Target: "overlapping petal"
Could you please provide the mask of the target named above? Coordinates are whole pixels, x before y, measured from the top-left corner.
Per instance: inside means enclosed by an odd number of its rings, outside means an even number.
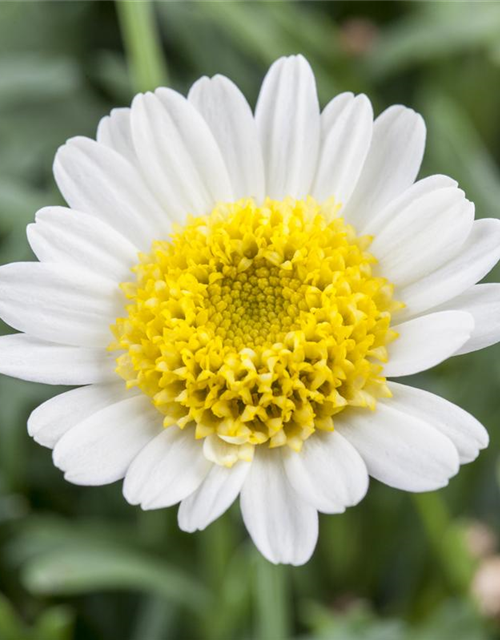
[[[456,255],[443,265],[431,273],[401,289],[398,297],[405,302],[406,308],[401,312],[401,316],[413,316],[433,308],[458,296],[484,277],[500,259],[500,220],[492,219],[475,220],[470,234]]]
[[[149,249],[152,238],[167,236],[171,228],[171,222],[166,211],[162,209],[150,191],[136,168],[124,157],[108,146],[83,137],[77,137],[70,140],[58,150],[54,163],[54,175],[60,191],[71,208],[92,214],[116,229],[138,248],[142,250]]]
[[[388,377],[395,377],[411,375],[429,369],[455,354],[471,337],[474,327],[474,321],[471,314],[461,311],[440,311],[409,320],[393,327],[399,336],[389,347],[389,361],[384,367],[384,374]]]
[[[125,478],[123,490],[124,496],[130,504],[140,504],[143,509],[153,509],[171,506],[178,503],[196,490],[200,485],[213,465],[204,457],[202,443],[194,439],[194,430],[189,428],[182,430],[175,428],[169,428],[161,431],[136,458],[130,467]]]
[[[373,125],[373,112],[370,101],[365,95],[340,94],[329,103],[321,115],[321,142],[318,166],[311,191],[311,195],[319,201],[324,201],[333,196],[338,203],[343,204],[348,202],[363,168],[371,144]]]
[[[360,410],[351,410],[342,415],[337,422],[337,429],[357,450],[365,462],[371,476],[390,486],[412,492],[431,491],[446,485],[451,477],[457,473],[459,466],[459,456],[456,448],[450,439],[424,418],[407,413],[389,399],[378,403],[376,412],[367,412]]]
[[[100,275],[96,275],[88,270],[65,264],[63,270],[58,264],[29,262],[27,263],[13,263],[0,267],[0,316],[14,328],[36,338],[60,344],[89,347],[107,347],[112,336],[109,326],[120,312],[123,304],[123,297],[116,283]]]
[[[204,76],[194,84],[189,92],[188,99],[202,115],[209,126],[222,154],[231,183],[234,199],[253,197],[258,203],[262,202],[265,196],[265,179],[263,158],[256,123],[247,101],[237,86],[226,77],[218,75],[210,79]]]
[[[398,105],[387,108],[375,121],[371,145],[362,172],[355,189],[343,212],[347,220],[356,227],[359,232],[364,232],[364,225],[383,208],[386,204],[406,190],[415,180],[419,170],[423,155],[425,143],[425,125],[421,116],[411,109]]]
[[[411,386],[390,382],[389,387],[393,395],[390,400],[390,404],[405,414],[424,420],[451,440],[458,452],[461,464],[468,463],[476,459],[480,451],[488,445],[489,437],[485,428],[471,415],[456,405],[436,395]]]
[[[102,118],[99,123],[96,138],[97,142],[107,146],[121,155],[133,165],[138,166],[138,160],[133,143],[131,125],[131,119],[130,108],[114,108],[109,115]]]
[[[37,339],[24,334],[14,334],[0,337],[0,373],[6,375],[34,382],[56,385],[81,385],[102,383],[116,381],[116,362],[112,355],[101,348],[87,348],[57,344]]]
[[[458,186],[457,182],[449,177],[444,175],[437,174],[418,180],[396,197],[392,199],[382,208],[377,212],[369,216],[363,227],[363,232],[375,236],[398,217],[401,212],[406,210],[421,198],[427,197],[431,194],[436,194],[443,189],[447,189]]]
[[[331,433],[316,433],[314,437],[305,441],[300,453],[290,450],[284,450],[284,463],[288,479],[291,485],[302,498],[321,512],[328,513],[341,513],[348,507],[357,504],[364,496],[368,488],[368,474],[364,462],[354,447],[339,432],[335,431]]]
[[[178,517],[179,526],[183,531],[191,532],[204,529],[226,511],[237,498],[250,469],[251,463],[240,461],[230,468],[214,464],[206,477],[197,490],[182,501],[179,508]]]
[[[242,489],[240,502],[244,523],[259,551],[271,562],[296,565],[305,564],[312,554],[318,537],[318,518],[316,508],[302,499],[291,486],[288,480],[280,453],[260,447],[256,454]]]
[[[58,395],[48,400],[35,409],[31,414],[28,421],[28,433],[40,444],[49,448],[53,448],[63,435],[79,423],[85,420],[98,411],[138,393],[133,390],[126,390],[120,382],[114,382],[107,384],[94,384],[74,389]]]
[[[137,454],[161,431],[162,427],[158,414],[146,397],[137,394],[110,405],[94,413],[65,433],[53,448],[53,463],[64,472],[66,479],[76,484],[94,486],[112,483],[124,477],[128,467]]]
[[[457,254],[469,235],[474,221],[474,206],[465,197],[464,192],[453,186],[434,190],[417,198],[407,206],[400,209],[397,215],[386,221],[375,238],[369,250],[379,259],[379,271],[391,282],[399,288],[419,280],[443,265]]]
[[[218,201],[227,202],[233,200],[233,192],[221,152],[207,124],[201,115],[188,100],[173,90],[160,88],[155,93],[139,94],[133,101],[131,112],[131,122],[133,142],[145,178],[170,218],[178,222],[185,221],[187,214],[200,215],[208,213]]]
[[[471,352],[488,347],[500,341],[500,283],[487,283],[473,286],[468,290],[439,307],[439,309],[447,309],[460,310],[471,314],[474,320],[474,329],[468,341],[457,351],[457,355]]]
[[[62,207],[47,207],[37,212],[36,223],[28,224],[27,233],[30,246],[40,262],[75,265],[89,269],[101,277],[111,278],[116,282],[121,282],[127,277],[133,264],[137,261],[137,251],[133,244],[114,228],[93,216]]]

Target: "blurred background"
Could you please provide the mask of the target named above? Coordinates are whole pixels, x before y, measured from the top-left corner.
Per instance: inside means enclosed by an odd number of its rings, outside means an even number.
[[[487,640],[500,638],[500,519],[499,480],[500,346],[483,352],[459,357],[411,381],[465,407],[486,425],[491,435],[491,446],[439,493],[412,496],[373,482],[367,499],[343,516],[321,516],[319,545],[312,560],[302,568],[274,567],[260,558],[245,534],[237,505],[204,532],[190,535],[177,530],[175,509],[144,513],[123,501],[120,485],[85,489],[66,483],[51,461],[50,451],[35,444],[26,433],[27,416],[38,404],[62,390],[0,377],[0,640],[285,640]],[[428,144],[422,174],[443,173],[454,176],[476,205],[477,217],[500,217],[500,4],[477,2],[197,2],[0,2],[0,263],[31,259],[24,229],[42,205],[62,204],[50,170],[56,148],[74,134],[94,137],[98,120],[113,107],[128,105],[135,92],[166,83],[183,93],[202,74],[224,73],[236,80],[253,106],[263,74],[277,56],[300,52],[308,58],[316,73],[323,106],[337,91],[367,92],[377,113],[392,103],[403,103],[421,111],[428,125]]]

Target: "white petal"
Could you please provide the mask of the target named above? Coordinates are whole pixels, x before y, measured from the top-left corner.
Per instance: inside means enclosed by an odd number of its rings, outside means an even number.
[[[149,250],[152,240],[167,236],[170,231],[171,223],[166,213],[160,207],[144,183],[138,172],[125,158],[109,147],[84,137],[78,137],[70,140],[58,150],[54,164],[54,175],[59,188],[65,199],[72,208],[94,215],[116,229],[141,250]]]
[[[266,174],[266,193],[270,198],[281,199],[290,196],[303,199],[309,193],[317,164],[320,138],[320,112],[314,75],[307,61],[301,55],[278,59],[270,68],[263,82],[256,108],[256,120],[263,152]]]
[[[363,233],[370,234],[376,236],[380,232],[395,218],[404,210],[419,199],[432,193],[435,193],[442,189],[457,187],[458,183],[450,177],[441,174],[437,174],[421,179],[413,184],[398,196],[390,201],[386,206],[379,210],[378,215],[370,216],[363,227]]]
[[[406,305],[406,309],[401,312],[401,316],[410,316],[432,308],[457,296],[479,281],[490,271],[500,258],[500,221],[495,219],[482,219],[474,222],[471,233],[455,257],[434,272],[398,292],[397,299],[402,300]]]
[[[458,350],[470,337],[474,328],[474,321],[471,315],[462,311],[441,311],[410,320],[392,327],[400,335],[389,347],[389,361],[384,366],[384,376],[395,377],[410,375],[429,369],[455,354]]]
[[[471,314],[474,319],[474,329],[469,340],[458,350],[456,355],[464,354],[485,348],[500,341],[500,284],[496,283],[475,285],[462,294],[442,305],[439,309],[448,309],[465,311]]]
[[[318,167],[311,191],[311,195],[321,202],[332,196],[341,204],[348,202],[360,175],[371,143],[373,126],[373,112],[371,104],[366,96],[361,95],[346,101],[342,93],[331,101],[321,116],[321,144]],[[340,110],[337,106],[338,102],[344,106]],[[336,112],[336,117],[332,117],[332,111]]]
[[[197,530],[202,530],[223,514],[232,504],[239,494],[251,465],[251,463],[240,461],[230,468],[214,464],[208,475],[197,490],[181,502],[178,513],[178,522],[181,529],[188,532],[193,532]]]
[[[203,451],[206,458],[217,465],[227,466],[231,466],[237,462],[239,458],[239,446],[219,437],[217,434],[212,434],[204,438],[203,443]]]
[[[380,264],[380,273],[396,286],[405,286],[427,275],[455,256],[469,235],[474,221],[474,205],[465,198],[464,192],[454,187],[432,191],[415,200],[384,225],[369,248]]]
[[[229,178],[222,156],[206,122],[194,107],[183,96],[169,89],[158,89],[155,94],[149,93],[136,96],[132,105],[132,132],[135,148],[146,180],[173,220],[183,222],[188,214],[199,215],[209,213],[217,202],[233,200]]]
[[[342,414],[342,419],[337,421],[339,432],[348,439],[361,455],[365,462],[371,476],[392,487],[414,492],[429,491],[445,486],[450,478],[457,473],[459,466],[459,459],[457,451],[451,440],[425,421],[400,410],[389,399],[378,402],[374,412],[357,409],[346,411]]]
[[[346,507],[355,505],[363,498],[368,488],[368,474],[364,462],[354,447],[339,432],[323,433],[318,431],[304,442],[302,449],[299,453],[289,450],[284,452],[285,468],[290,484],[304,500],[315,507],[318,511],[326,513],[342,513]]]
[[[434,394],[409,386],[389,381],[388,385],[394,396],[388,402],[400,411],[423,420],[438,430],[451,440],[458,452],[462,464],[470,462],[476,459],[480,451],[488,446],[489,438],[487,431],[474,417],[456,405]]]
[[[318,518],[316,509],[301,498],[294,490],[287,479],[280,450],[271,450],[261,446],[257,450],[248,475],[242,488],[240,502],[244,523],[258,549],[270,562],[300,565],[308,561],[314,551],[318,534]]]
[[[126,399],[99,410],[67,432],[56,445],[53,452],[54,465],[65,472],[65,479],[76,484],[94,486],[112,483],[124,477],[127,469],[134,458],[162,429],[162,417],[152,405],[149,398],[141,394]]]
[[[218,75],[210,79],[204,76],[194,84],[189,92],[188,99],[202,115],[209,126],[222,154],[230,179],[235,200],[246,197],[253,197],[257,202],[261,202],[265,195],[264,168],[262,154],[255,121],[249,105],[239,88],[226,77]]]
[[[133,144],[131,126],[130,108],[116,108],[111,111],[110,115],[101,119],[98,126],[96,139],[98,143],[105,145],[117,152],[134,165],[138,166],[138,161]]]
[[[41,262],[62,263],[84,267],[102,276],[121,282],[130,277],[130,269],[137,261],[137,252],[132,243],[110,226],[93,216],[62,207],[48,207],[36,212],[36,224],[28,224],[27,233],[29,242],[34,253]]]
[[[355,98],[354,94],[351,92],[345,92],[336,95],[326,106],[321,113],[321,136],[324,140],[324,134],[331,130],[340,116],[349,106]]]
[[[16,329],[27,333],[33,337],[61,344],[92,347],[105,347],[111,342],[113,337],[109,327],[115,318],[123,311],[122,294],[117,284],[83,269],[69,265],[61,266],[47,263],[29,262],[7,264],[0,268],[0,315],[5,321]]]
[[[98,411],[121,400],[125,399],[138,392],[134,390],[127,390],[123,381],[116,383],[87,386],[71,390],[56,396],[45,402],[34,410],[31,414],[28,421],[28,433],[40,444],[49,448],[53,448],[60,438],[69,430]]]
[[[422,159],[425,145],[425,125],[420,115],[405,107],[396,105],[387,109],[375,120],[372,141],[360,178],[343,214],[349,222],[355,226],[359,232],[364,232],[364,226],[372,216],[376,215],[379,210],[409,187],[414,181],[418,173]]]
[[[47,384],[62,385],[81,385],[107,382],[116,380],[117,375],[114,370],[116,366],[116,358],[104,349],[100,348],[87,348],[54,344],[33,338],[24,334],[15,334],[0,337],[0,373],[6,375],[30,381]]]
[[[140,504],[143,509],[153,509],[171,506],[179,502],[195,491],[200,485],[213,465],[204,457],[202,443],[195,439],[194,429],[190,428],[182,430],[173,425],[156,436],[133,462],[128,471],[124,481],[123,492],[126,499],[130,504]]]

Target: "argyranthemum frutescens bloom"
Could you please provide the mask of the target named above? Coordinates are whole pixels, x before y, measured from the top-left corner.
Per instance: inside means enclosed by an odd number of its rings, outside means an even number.
[[[204,528],[241,496],[242,517],[259,550],[273,562],[305,563],[317,540],[318,512],[339,513],[360,501],[368,487],[368,474],[393,487],[417,492],[439,488],[488,443],[485,429],[463,410],[428,392],[386,380],[426,370],[453,355],[479,349],[500,339],[500,284],[475,285],[500,258],[500,221],[474,219],[474,208],[453,180],[439,174],[414,183],[423,154],[425,129],[421,116],[399,105],[387,109],[374,121],[368,98],[345,93],[334,98],[320,115],[313,73],[301,56],[277,60],[265,78],[254,116],[240,91],[227,78],[200,79],[186,98],[167,88],[135,97],[131,108],[115,110],[99,124],[96,141],[75,137],[58,151],[54,168],[56,180],[71,209],[52,207],[41,210],[27,234],[39,262],[5,265],[0,272],[0,313],[20,334],[0,338],[0,370],[6,374],[45,383],[87,386],[60,395],[38,407],[29,420],[29,432],[43,445],[54,448],[54,461],[72,483],[98,485],[123,479],[126,500],[150,510],[180,503],[179,524],[186,532]]]

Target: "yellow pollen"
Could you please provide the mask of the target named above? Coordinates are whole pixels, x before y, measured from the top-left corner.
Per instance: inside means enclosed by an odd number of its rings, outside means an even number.
[[[117,373],[132,387],[139,387],[163,415],[164,427],[195,425],[197,438],[211,437],[210,452],[224,448],[224,460],[249,459],[255,445],[289,446],[297,450],[316,429],[333,430],[335,415],[349,406],[375,408],[377,398],[390,396],[381,364],[387,361],[386,345],[398,335],[390,328],[391,312],[399,306],[392,299],[393,287],[383,278],[372,274],[376,260],[367,250],[372,238],[356,236],[354,229],[338,217],[339,206],[332,200],[320,205],[311,197],[304,200],[267,201],[260,207],[251,199],[218,205],[209,215],[189,218],[185,226],[176,228],[170,240],[154,241],[150,254],[141,254],[139,264],[134,269],[135,281],[121,285],[127,298],[126,317],[118,319],[112,329],[116,339],[109,349],[122,351],[117,360]]]

